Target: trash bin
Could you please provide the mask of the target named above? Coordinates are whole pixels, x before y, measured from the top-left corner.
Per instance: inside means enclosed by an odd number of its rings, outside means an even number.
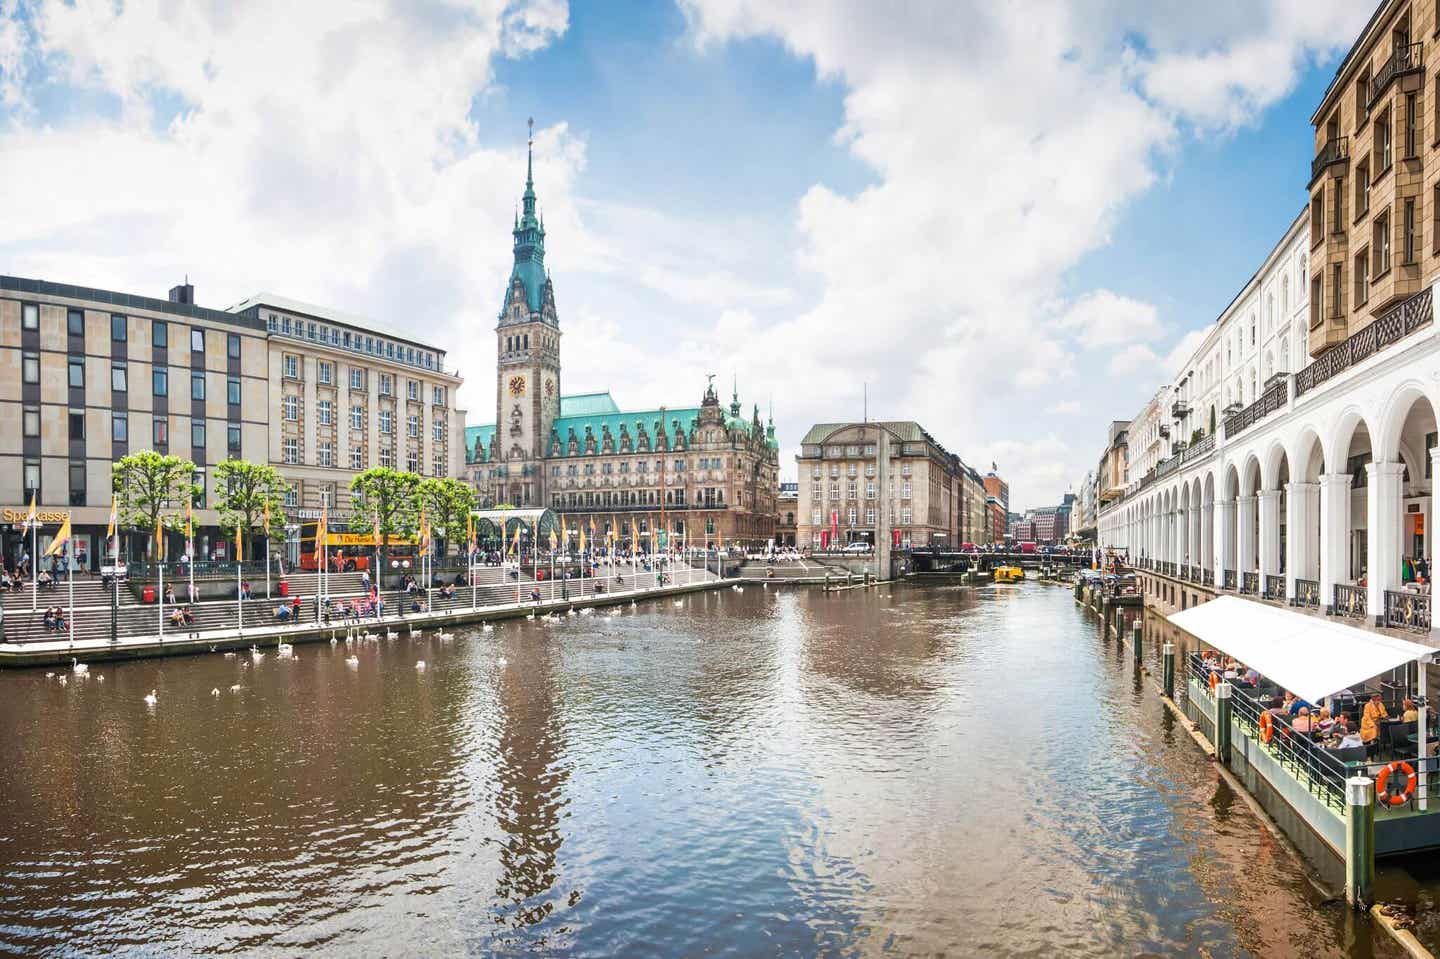
[[[142,601],[145,604],[153,604],[156,600],[156,591],[154,586],[148,585],[143,588]]]
[[[281,580],[278,585],[278,591],[280,596],[284,597],[289,595],[289,590],[288,581]]]

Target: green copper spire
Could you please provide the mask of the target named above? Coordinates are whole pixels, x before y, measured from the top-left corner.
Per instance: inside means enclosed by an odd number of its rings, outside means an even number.
[[[536,213],[537,200],[533,180],[533,117],[529,121],[529,136],[527,140],[527,174],[521,209],[518,213],[513,231],[514,243],[514,264],[511,276],[511,282],[518,278],[525,288],[527,304],[531,312],[539,312],[543,306],[546,275],[544,265],[544,228]]]

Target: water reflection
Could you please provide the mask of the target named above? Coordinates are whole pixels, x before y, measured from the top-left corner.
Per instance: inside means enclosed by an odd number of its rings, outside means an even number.
[[[763,955],[1371,955],[1368,928],[1317,899],[1304,870],[1256,821],[1166,712],[1129,657],[1065,591],[1031,584],[1012,589],[894,588],[827,595],[799,590],[722,591],[662,605],[474,631],[447,643],[431,637],[299,650],[296,661],[213,656],[96,668],[97,679],[62,687],[39,672],[0,676],[0,950],[198,954],[249,950],[408,954]],[[140,700],[151,687],[160,693],[153,713]]]

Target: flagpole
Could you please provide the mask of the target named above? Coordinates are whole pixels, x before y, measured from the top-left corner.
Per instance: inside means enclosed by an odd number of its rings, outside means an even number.
[[[68,576],[69,598],[69,612],[68,616],[69,636],[69,644],[73,650],[74,636],[74,614],[73,563],[70,562],[68,554],[69,546],[67,542],[66,551],[66,559]],[[73,540],[73,532],[71,536]]]
[[[32,536],[31,562],[32,570],[32,613],[38,608],[38,514],[32,510],[30,521]]]
[[[242,560],[237,548],[237,559],[236,563],[237,579],[237,633],[243,636],[243,592],[241,583],[242,581]]]
[[[157,598],[158,624],[158,631],[159,641],[163,643],[164,600],[163,579],[163,532],[157,535],[156,548],[156,555],[158,575]]]
[[[120,531],[118,520],[114,524],[112,552],[112,583],[113,593],[111,643],[118,642],[118,600],[119,588],[118,584],[119,572],[118,568]],[[112,517],[115,516],[114,502],[112,498]]]

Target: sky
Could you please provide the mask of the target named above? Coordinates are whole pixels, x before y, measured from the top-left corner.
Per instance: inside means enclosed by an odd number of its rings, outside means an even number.
[[[1372,7],[1362,0],[1027,0],[913,0],[883,5],[864,0],[437,0],[219,4],[195,0],[0,0],[0,273],[157,296],[188,275],[200,304],[223,308],[262,290],[372,318],[442,347],[467,381],[458,398],[473,425],[495,418],[495,322],[512,262],[510,228],[524,182],[527,118],[535,118],[535,175],[562,332],[563,391],[611,390],[623,409],[697,404],[710,372],[764,416],[774,407],[783,476],[794,478],[796,445],[813,422],[915,418],[944,446],[984,472],[993,461],[1011,485],[1012,509],[1052,504],[1098,462],[1109,421],[1134,415],[1248,278],[1303,206],[1313,139],[1307,119]]]

